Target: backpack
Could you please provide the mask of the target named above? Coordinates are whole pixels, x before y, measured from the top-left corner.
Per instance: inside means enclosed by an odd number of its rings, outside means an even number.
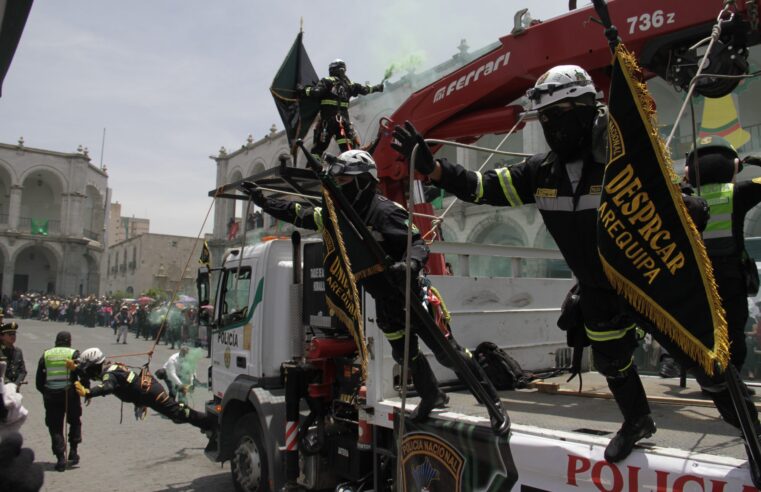
[[[473,354],[475,358],[497,390],[512,390],[524,388],[528,385],[529,379],[520,366],[517,361],[510,356],[503,350],[493,343],[487,341],[479,344]]]

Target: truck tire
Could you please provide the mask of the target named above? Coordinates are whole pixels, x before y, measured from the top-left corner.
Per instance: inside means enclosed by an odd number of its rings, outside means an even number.
[[[233,437],[234,448],[231,460],[231,472],[235,490],[239,492],[270,492],[268,477],[268,467],[267,452],[262,437],[260,425],[255,414],[249,414],[240,418],[235,425],[235,433]]]

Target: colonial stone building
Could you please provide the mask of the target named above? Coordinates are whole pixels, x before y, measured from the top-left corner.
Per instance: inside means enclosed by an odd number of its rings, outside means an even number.
[[[85,148],[69,153],[26,147],[21,138],[16,145],[0,144],[0,293],[10,295],[15,291],[35,291],[65,295],[86,295],[99,293],[99,272],[104,249],[104,231],[108,213],[109,193],[107,186],[108,174],[92,163]]]
[[[150,220],[145,218],[123,217],[121,214],[122,205],[118,202],[110,203],[110,210],[108,226],[108,234],[109,244],[117,244],[129,238],[135,237],[149,232],[150,224]]]
[[[194,296],[195,288],[195,280],[203,239],[196,241],[196,238],[160,234],[144,233],[113,245],[108,248],[106,263],[105,287],[103,293],[107,295],[120,291],[136,297],[151,288],[158,288],[171,293],[178,288],[178,292]],[[183,272],[187,263],[187,271]]]

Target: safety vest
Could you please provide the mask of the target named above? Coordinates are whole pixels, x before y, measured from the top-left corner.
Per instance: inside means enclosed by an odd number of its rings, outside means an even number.
[[[710,217],[703,236],[707,251],[710,256],[724,256],[734,254],[737,250],[733,234],[732,220],[733,206],[733,191],[734,185],[730,183],[713,183],[701,186],[700,196],[707,200],[710,210]]]
[[[44,360],[46,371],[46,377],[45,388],[52,390],[58,390],[67,388],[70,383],[69,378],[70,374],[66,366],[66,360],[71,359],[75,351],[74,349],[67,347],[54,347],[44,352]]]

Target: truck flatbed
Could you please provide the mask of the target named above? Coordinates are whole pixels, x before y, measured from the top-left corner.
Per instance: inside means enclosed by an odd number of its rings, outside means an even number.
[[[596,373],[588,372],[583,375],[583,393],[600,397],[572,395],[578,390],[578,379],[566,384],[567,374],[543,380],[539,384],[551,389],[555,384],[562,394],[552,394],[540,389],[527,389],[499,392],[512,421],[510,447],[521,486],[529,486],[528,490],[544,490],[542,482],[555,484],[545,490],[567,490],[558,483],[565,483],[571,491],[599,485],[598,490],[735,490],[743,492],[755,490],[750,479],[744,446],[738,430],[723,422],[709,398],[703,395],[694,379],[688,379],[685,389],[680,387],[678,378],[665,379],[654,376],[642,376],[658,431],[651,437],[643,440],[626,460],[615,465],[607,464],[603,458],[604,448],[620,427],[623,418],[611,397],[604,378]],[[467,392],[449,390],[450,402],[447,408],[433,411],[433,417],[440,421],[472,423],[490,430],[487,411]],[[388,398],[379,403],[391,413],[402,404],[400,398]],[[410,397],[410,407],[419,399]],[[684,487],[690,480],[695,484]]]

